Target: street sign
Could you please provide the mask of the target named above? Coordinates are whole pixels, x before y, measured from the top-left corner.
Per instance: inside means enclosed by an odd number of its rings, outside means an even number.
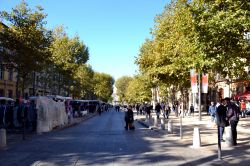
[[[196,69],[191,69],[190,71],[191,83],[192,93],[197,93],[198,91],[197,78],[197,74],[195,70]]]
[[[245,32],[244,35],[244,39],[246,40],[250,40],[250,32]]]
[[[208,74],[203,73],[202,76],[202,93],[208,93]]]

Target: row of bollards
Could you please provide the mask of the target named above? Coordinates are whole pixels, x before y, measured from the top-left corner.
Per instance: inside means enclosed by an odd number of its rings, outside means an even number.
[[[156,115],[155,117],[146,117],[146,122],[148,123],[152,122],[150,123],[154,126],[152,127],[158,127],[158,122],[160,122],[160,127],[162,130],[166,130],[167,128],[168,132],[168,133],[173,134],[173,122],[172,120],[168,120],[168,121],[167,125],[164,120],[165,119],[157,119]]]
[[[158,123],[160,120],[160,128],[163,130],[167,130],[167,133],[172,134],[174,133],[174,129],[173,122],[172,120],[168,120],[167,125],[164,120],[164,119],[159,120],[156,116],[151,118],[151,123],[154,127],[158,127]],[[198,126],[195,126],[193,132],[193,143],[192,148],[200,148],[201,146],[201,139],[200,130]],[[231,128],[229,127],[225,127],[226,143],[227,146],[231,147],[232,145],[232,135]],[[182,119],[181,115],[180,117],[180,139],[184,138],[183,137]],[[219,158],[221,158],[221,149],[220,151],[219,149],[218,153]],[[220,142],[218,142],[219,148],[220,149]],[[149,118],[148,121],[150,122]]]

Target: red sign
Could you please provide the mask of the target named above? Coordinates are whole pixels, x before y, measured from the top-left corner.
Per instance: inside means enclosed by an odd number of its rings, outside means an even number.
[[[202,77],[202,93],[207,93],[208,91],[208,74],[204,74],[203,72]]]
[[[198,93],[197,78],[197,74],[194,69],[191,69],[190,71],[191,83],[192,93]]]

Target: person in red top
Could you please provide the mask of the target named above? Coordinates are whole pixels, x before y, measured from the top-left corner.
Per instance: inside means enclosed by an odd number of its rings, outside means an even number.
[[[246,102],[243,100],[241,100],[240,105],[241,117],[244,118],[245,118],[246,106]]]

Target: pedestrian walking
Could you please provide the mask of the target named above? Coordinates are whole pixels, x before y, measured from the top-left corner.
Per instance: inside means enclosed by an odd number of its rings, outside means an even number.
[[[164,111],[164,118],[167,118],[168,120],[169,116],[171,109],[168,103],[166,103]]]
[[[211,102],[211,104],[209,108],[209,113],[211,117],[211,122],[213,127],[215,127],[216,121],[216,108],[217,110],[215,102]]]
[[[134,122],[134,118],[132,108],[131,106],[128,106],[127,111],[125,111],[125,129],[128,130],[128,129],[133,130],[135,129],[133,122]]]
[[[135,108],[138,116],[140,113],[140,108],[139,110],[140,106],[138,103],[135,105]]]
[[[250,101],[247,101],[246,104],[246,114],[245,112],[246,116],[249,116],[250,114]]]
[[[149,120],[151,116],[151,110],[153,106],[149,104],[148,103],[145,107],[146,113]]]
[[[194,117],[194,107],[192,103],[190,106],[190,116],[193,115]]]
[[[178,117],[178,105],[177,105],[174,103],[173,102],[172,108],[173,112],[174,112],[176,117]]]
[[[241,118],[245,118],[246,108],[246,102],[243,100],[241,100],[240,104]]]
[[[217,122],[216,120],[217,124],[218,128],[219,126],[219,137],[221,142],[224,142],[223,137],[224,130],[226,126],[229,126],[229,123],[227,119],[227,109],[226,105],[225,107],[226,103],[224,99],[221,99],[220,103],[219,101],[219,106],[217,107],[216,116]]]
[[[229,121],[231,128],[232,133],[233,145],[237,145],[237,125],[239,120],[239,116],[241,112],[240,111],[239,107],[234,103],[230,101],[230,98],[225,98],[225,99],[227,103],[227,117]]]
[[[161,118],[160,117],[161,109],[162,109],[159,103],[157,103],[155,107],[156,115],[157,115],[157,119]]]

